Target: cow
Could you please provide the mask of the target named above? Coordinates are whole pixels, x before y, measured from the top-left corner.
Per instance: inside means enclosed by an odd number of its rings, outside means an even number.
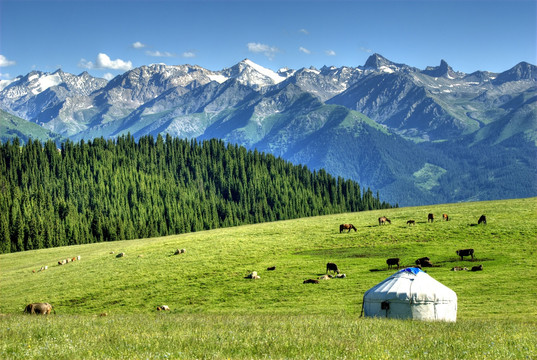
[[[448,215],[444,213],[442,216],[443,218],[443,220],[448,221],[449,221],[449,219]]]
[[[319,282],[319,280],[315,279],[306,279],[308,280],[304,280],[303,283],[304,284],[310,284],[308,283],[314,284],[318,284]]]
[[[339,278],[346,278],[346,274],[338,274],[334,277]]]
[[[481,215],[479,219],[478,220],[478,225],[483,223],[485,226],[487,223],[486,217],[485,215]]]
[[[424,257],[417,259],[415,262],[415,264],[421,267],[433,267],[432,263],[430,262],[430,258],[428,257]]]
[[[384,216],[378,218],[379,226],[382,225],[384,225],[387,221],[387,223],[391,224],[391,220]]]
[[[472,259],[474,259],[474,249],[461,249],[456,251],[456,254],[461,257],[461,261],[462,261],[464,256],[471,256]]]
[[[253,272],[246,276],[245,278],[248,279],[260,279],[260,275],[259,277],[256,271],[253,271]]]
[[[326,274],[318,278],[320,280],[330,280],[332,277],[332,275],[326,275]]]
[[[46,315],[51,313],[52,309],[52,305],[48,303],[32,303],[27,305],[24,311],[25,313],[32,314],[41,314]]]
[[[415,225],[415,220],[411,220],[413,219],[407,221],[407,225],[411,226],[409,225]]]
[[[398,258],[390,258],[386,260],[387,266],[388,264],[388,269],[390,269],[393,267],[391,266],[397,265],[397,269],[401,268],[399,263],[400,259]]]
[[[122,252],[118,254],[117,253],[116,258],[124,257],[126,254]]]
[[[450,270],[453,271],[466,271],[469,269],[466,267],[454,267]]]
[[[483,265],[479,265],[477,266],[473,266],[471,270],[472,271],[482,271],[483,269]]]
[[[434,215],[433,213],[429,213],[428,216],[428,222],[434,222]]]
[[[335,263],[328,262],[326,265],[326,273],[328,273],[330,271],[336,272],[338,275],[340,272],[340,271]]]
[[[162,306],[157,306],[157,311],[168,311],[170,310],[169,306],[165,305],[160,305]]]
[[[270,267],[269,268],[268,266],[267,271],[271,271],[275,270],[276,267],[274,266]]]
[[[340,227],[340,234],[343,230],[347,229],[349,233],[352,229],[353,229],[356,233],[357,229],[353,224],[341,224]]]

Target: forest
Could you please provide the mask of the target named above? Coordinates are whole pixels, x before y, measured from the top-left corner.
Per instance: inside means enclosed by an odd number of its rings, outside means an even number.
[[[369,189],[361,189],[359,183],[346,179],[332,176],[323,170],[313,171],[304,166],[294,164],[269,154],[253,151],[215,139],[201,141],[149,135],[136,140],[129,134],[113,140],[100,138],[75,143],[67,139],[58,147],[54,141],[42,142],[30,139],[23,145],[18,138],[0,144],[0,253],[5,253],[78,244],[154,237],[248,224],[346,212],[351,212],[393,207]]]

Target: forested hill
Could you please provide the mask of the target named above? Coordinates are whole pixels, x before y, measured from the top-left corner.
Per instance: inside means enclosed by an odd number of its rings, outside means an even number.
[[[18,139],[0,144],[0,249],[2,253],[77,244],[151,237],[246,224],[311,216],[391,207],[368,189],[364,191],[356,182],[331,176],[323,170],[311,172],[307,167],[294,165],[272,155],[247,150],[243,147],[228,145],[219,140],[198,141],[159,136],[155,139],[151,136],[142,137],[136,142],[132,136],[123,136],[113,140],[97,139],[75,143],[66,140],[59,150],[52,140],[45,143],[30,140],[22,147]]]

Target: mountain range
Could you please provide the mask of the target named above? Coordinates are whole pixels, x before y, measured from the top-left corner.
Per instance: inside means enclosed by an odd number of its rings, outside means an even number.
[[[361,66],[269,70],[247,59],[229,68],[214,71],[193,65],[152,65],[135,68],[109,80],[96,78],[85,72],[75,76],[59,70],[53,73],[35,71],[0,85],[0,140],[5,141],[13,136],[38,138],[39,128],[55,141],[116,137],[129,134],[137,138],[146,135],[168,134],[175,137],[204,139],[215,138],[272,154],[316,170],[322,168],[334,175],[358,181],[362,187],[379,191],[383,200],[401,205],[410,205],[537,196],[537,66],[523,62],[502,73],[479,71],[470,74],[454,71],[444,60],[423,70],[408,65],[395,63],[375,53]]]

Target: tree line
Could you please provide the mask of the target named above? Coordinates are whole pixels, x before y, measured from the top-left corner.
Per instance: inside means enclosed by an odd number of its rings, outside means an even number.
[[[389,203],[381,202],[377,193],[375,197],[370,189],[364,190],[354,181],[333,177],[324,170],[312,171],[305,166],[295,165],[269,154],[253,151],[215,139],[202,141],[148,135],[136,141],[130,134],[113,140],[100,138],[75,143],[69,140],[62,143],[60,149],[52,140],[44,143],[30,139],[22,146],[19,139],[0,143],[0,252],[4,253],[79,244],[161,236],[225,227],[304,217],[391,207]]]

